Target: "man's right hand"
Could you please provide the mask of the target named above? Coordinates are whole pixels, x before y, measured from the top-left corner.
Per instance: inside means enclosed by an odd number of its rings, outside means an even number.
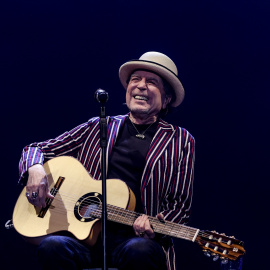
[[[41,208],[42,207],[46,207],[46,201],[45,203],[46,198],[54,199],[53,198],[55,197],[50,193],[49,188],[49,186],[46,173],[43,166],[40,164],[35,164],[28,169],[28,181],[26,187],[26,195],[29,202],[34,205]]]

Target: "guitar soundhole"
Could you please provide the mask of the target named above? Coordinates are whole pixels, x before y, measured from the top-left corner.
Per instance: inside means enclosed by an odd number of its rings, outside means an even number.
[[[101,196],[99,193],[95,192],[91,192],[84,195],[76,202],[74,209],[74,213],[77,219],[82,222],[89,222],[97,218],[100,218],[101,212]]]

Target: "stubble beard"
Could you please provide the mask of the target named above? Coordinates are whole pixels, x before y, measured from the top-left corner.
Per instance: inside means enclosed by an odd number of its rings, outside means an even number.
[[[134,118],[139,120],[143,122],[150,123],[155,122],[157,118],[157,115],[151,115],[151,113],[150,109],[146,108],[145,109],[137,108],[129,108],[129,110],[131,114],[132,118]]]

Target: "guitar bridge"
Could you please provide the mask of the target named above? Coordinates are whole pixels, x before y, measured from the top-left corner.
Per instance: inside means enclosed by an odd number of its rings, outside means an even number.
[[[51,190],[50,193],[55,197],[57,194],[61,186],[65,179],[65,177],[60,176],[57,181],[55,185]],[[51,199],[47,198],[46,201],[46,207],[42,208],[41,209],[38,215],[38,217],[43,218],[45,216],[53,201],[53,199]]]

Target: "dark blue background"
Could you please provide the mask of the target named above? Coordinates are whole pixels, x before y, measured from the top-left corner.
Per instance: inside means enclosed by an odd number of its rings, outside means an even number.
[[[99,106],[92,97],[98,87],[108,90],[110,97],[107,107],[107,115],[122,114],[128,112],[123,104],[125,95],[118,78],[118,67],[125,62],[138,57],[146,51],[154,50],[165,53],[177,63],[180,77],[186,90],[186,98],[177,112],[166,119],[188,129],[196,139],[196,159],[193,206],[190,226],[202,229],[213,230],[235,236],[244,241],[247,252],[244,258],[244,270],[267,269],[269,248],[267,244],[269,224],[268,219],[269,207],[269,92],[270,2],[266,0],[225,0],[149,1],[143,0],[131,1],[51,0],[43,1],[11,0],[7,1],[1,0],[0,15],[1,34],[0,38],[1,140],[1,168],[2,174],[1,197],[2,201],[1,228],[1,251],[2,263],[7,265],[5,269],[31,269],[36,262],[33,247],[27,245],[14,230],[8,231],[4,229],[4,222],[11,218],[14,205],[22,187],[17,185],[18,173],[18,162],[22,148],[29,143],[54,137],[99,114]],[[213,262],[202,254],[201,249],[194,243],[176,239],[178,270],[219,269],[219,263]]]

